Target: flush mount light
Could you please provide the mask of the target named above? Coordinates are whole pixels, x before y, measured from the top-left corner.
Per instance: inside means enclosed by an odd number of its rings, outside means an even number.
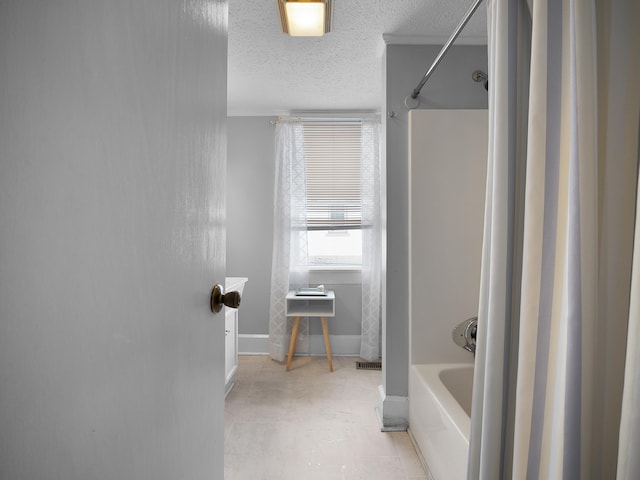
[[[330,31],[331,15],[331,0],[317,1],[319,0],[277,0],[283,34],[284,32],[292,36],[320,36]]]

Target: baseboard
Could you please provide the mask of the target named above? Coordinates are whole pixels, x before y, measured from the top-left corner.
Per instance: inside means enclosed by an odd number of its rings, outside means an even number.
[[[238,334],[238,353],[241,355],[267,355],[269,351],[269,347],[268,343],[269,335],[263,334]]]
[[[269,351],[269,335],[261,334],[238,334],[238,352],[242,355],[267,355]],[[361,339],[361,335],[329,335],[331,346],[332,354],[339,356],[359,356]],[[310,335],[309,340],[309,347],[308,351],[295,351],[299,355],[322,356],[326,355],[323,335]]]
[[[404,396],[400,396],[386,395],[383,385],[379,385],[378,390],[379,395],[378,402],[376,409],[379,424],[381,431],[387,432],[392,431],[406,431],[408,427],[409,409],[408,397]]]

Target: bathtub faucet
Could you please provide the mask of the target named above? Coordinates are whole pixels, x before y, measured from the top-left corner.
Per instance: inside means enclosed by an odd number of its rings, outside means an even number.
[[[477,317],[473,317],[466,320],[454,328],[452,335],[453,340],[457,345],[474,354],[475,357],[477,325]]]

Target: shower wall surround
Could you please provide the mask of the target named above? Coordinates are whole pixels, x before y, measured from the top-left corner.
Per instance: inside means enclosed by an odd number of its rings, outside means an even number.
[[[463,320],[477,315],[478,306],[486,181],[488,122],[487,110],[415,110],[409,113],[410,233],[411,308],[410,313],[410,364],[473,362],[473,355],[457,346],[451,339],[451,331]]]

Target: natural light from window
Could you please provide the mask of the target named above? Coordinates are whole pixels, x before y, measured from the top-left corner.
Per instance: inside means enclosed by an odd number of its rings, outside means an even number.
[[[362,263],[362,230],[324,230],[320,231],[308,231],[308,253],[310,266],[340,266],[345,267],[350,266],[359,268]]]

